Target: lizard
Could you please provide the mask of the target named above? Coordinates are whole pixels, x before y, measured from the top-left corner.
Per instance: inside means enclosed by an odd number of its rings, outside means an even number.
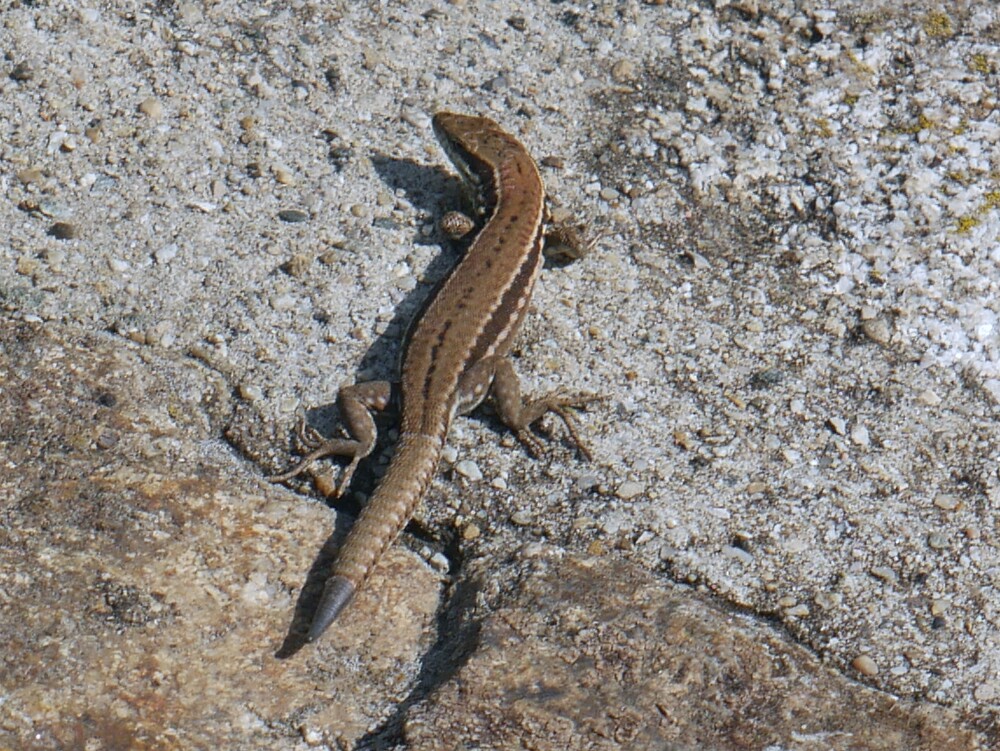
[[[433,115],[431,127],[471,193],[480,221],[466,225],[449,215],[441,222],[453,225],[452,236],[481,226],[459,263],[452,269],[409,330],[404,341],[398,388],[388,381],[372,381],[342,386],[337,395],[338,407],[350,437],[321,440],[314,434],[304,442],[315,447],[290,471],[269,479],[279,482],[292,478],[318,459],[332,454],[350,457],[334,493],[339,496],[346,489],[360,461],[373,452],[377,430],[370,410],[386,410],[397,390],[400,404],[399,436],[388,469],[354,523],[335,560],[306,637],[314,642],[335,620],[410,519],[430,486],[454,416],[469,412],[490,396],[499,416],[533,455],[542,455],[542,444],[529,427],[549,411],[561,418],[574,444],[587,460],[591,456],[580,439],[569,407],[578,407],[602,397],[558,392],[525,401],[508,353],[527,312],[532,291],[541,270],[549,218],[545,189],[538,167],[523,144],[489,118],[442,111]],[[551,234],[561,242],[567,235],[560,229]]]

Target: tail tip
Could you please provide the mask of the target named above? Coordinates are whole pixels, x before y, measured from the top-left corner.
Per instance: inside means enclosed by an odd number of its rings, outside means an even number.
[[[336,575],[328,579],[325,586],[306,638],[308,642],[314,642],[323,634],[352,598],[357,587],[345,577]]]

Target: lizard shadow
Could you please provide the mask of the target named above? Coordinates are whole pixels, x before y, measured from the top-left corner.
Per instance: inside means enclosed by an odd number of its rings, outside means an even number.
[[[419,283],[398,305],[388,325],[375,339],[363,357],[356,373],[364,380],[398,380],[398,353],[402,351],[409,322],[416,318],[433,297],[437,287],[460,259],[453,243],[438,230],[431,233],[417,233],[411,242],[423,245],[439,245],[443,247],[420,276],[433,281]],[[322,546],[311,567],[297,599],[291,621],[282,644],[274,654],[277,659],[293,657],[307,642],[305,637],[336,554],[361,508],[350,491],[329,504],[338,511],[334,531]],[[393,192],[402,191],[420,215],[437,217],[450,208],[462,205],[460,180],[442,168],[429,166],[376,153],[371,158],[379,177]],[[306,423],[324,435],[333,435],[340,425],[336,404],[325,404],[306,410]],[[350,484],[350,490],[362,490],[367,494],[373,489],[375,482],[367,460],[362,462]],[[380,456],[387,444],[385,425],[392,423],[376,414],[376,422],[379,428],[377,443],[371,457]],[[396,227],[375,220],[373,230]],[[412,522],[406,530],[426,538]],[[388,418],[396,412],[391,408],[385,413]]]
[[[477,598],[482,586],[476,579],[459,579],[453,583],[437,616],[437,639],[422,657],[418,674],[408,695],[395,705],[391,714],[380,724],[357,741],[355,749],[396,748],[403,740],[403,729],[411,709],[458,673],[480,645],[482,620],[477,614]]]

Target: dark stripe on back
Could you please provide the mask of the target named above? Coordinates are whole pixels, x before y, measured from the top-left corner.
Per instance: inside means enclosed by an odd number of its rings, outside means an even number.
[[[536,237],[533,241],[531,250],[525,257],[513,281],[509,286],[493,314],[474,344],[469,362],[474,363],[483,358],[486,352],[497,340],[504,328],[512,324],[515,309],[519,301],[531,284],[541,258],[542,240],[542,227],[540,226]]]

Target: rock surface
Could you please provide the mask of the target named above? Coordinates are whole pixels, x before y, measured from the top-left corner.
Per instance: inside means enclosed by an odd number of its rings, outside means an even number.
[[[0,331],[0,448],[7,470],[0,478],[0,639],[6,645],[0,660],[0,749],[296,748],[317,733],[333,745],[358,739],[412,682],[433,627],[438,598],[437,578],[413,554],[395,549],[369,589],[357,598],[355,613],[317,647],[302,650],[302,634],[321,581],[315,574],[301,597],[303,582],[332,528],[329,509],[261,482],[217,440],[229,397],[220,382],[191,360],[170,360],[108,337],[69,335],[57,328],[21,324]]]
[[[230,412],[225,388],[193,361],[171,360],[105,337],[75,335],[58,327],[21,324],[0,331],[0,444],[8,471],[0,479],[0,639],[7,645],[0,666],[0,747],[25,749],[328,748],[475,748],[600,749],[608,748],[976,749],[978,737],[942,709],[905,704],[835,674],[770,627],[706,602],[702,595],[666,583],[613,556],[581,557],[531,544],[511,562],[480,560],[461,571],[448,605],[439,616],[438,578],[411,553],[394,549],[343,620],[318,644],[303,647],[302,636],[330,556],[313,559],[331,530],[329,509],[262,484],[215,439]]]
[[[505,590],[498,605],[466,615],[477,626],[464,630],[468,660],[427,700],[416,705],[407,718],[404,735],[408,747],[425,750],[530,748],[536,751],[646,749],[739,751],[764,748],[806,751],[892,750],[961,751],[978,747],[974,732],[961,729],[945,711],[899,701],[838,675],[770,626],[717,605],[690,589],[668,586],[648,574],[614,559],[570,556],[539,546],[528,546],[527,555],[507,567],[483,566],[470,578],[484,593]]]
[[[894,696],[953,709],[993,747],[1000,746],[1000,247],[999,2],[943,3],[939,0],[490,2],[352,3],[306,0],[8,2],[0,6],[0,326],[17,328],[1,399],[22,405],[2,429],[6,561],[0,599],[16,648],[3,664],[74,690],[74,700],[57,704],[22,681],[0,699],[0,729],[60,728],[60,742],[112,723],[78,725],[84,695],[113,720],[153,717],[127,704],[149,686],[135,682],[123,699],[104,684],[122,668],[72,640],[77,628],[126,654],[151,653],[191,677],[212,648],[280,674],[289,691],[237,706],[230,670],[172,726],[191,733],[199,701],[224,725],[238,711],[263,739],[240,742],[365,748],[402,738],[408,709],[434,700],[434,656],[448,654],[450,615],[434,616],[443,578],[461,593],[467,560],[501,562],[528,542],[621,562],[669,583],[688,584],[772,623],[834,670]],[[299,414],[327,432],[338,424],[331,403],[341,382],[392,377],[406,324],[458,256],[435,226],[440,215],[461,205],[454,171],[432,137],[429,114],[441,108],[491,115],[537,156],[556,212],[602,234],[589,257],[543,273],[514,356],[528,394],[563,388],[607,395],[579,421],[596,462],[582,462],[555,431],[549,461],[530,458],[488,414],[457,420],[424,509],[341,635],[297,652],[295,639],[326,561],[333,514],[318,502],[337,464],[321,463],[307,497],[242,479],[288,468]],[[195,648],[171,664],[168,640],[141,641],[142,634],[182,629],[183,595],[208,598]],[[381,446],[355,477],[337,535],[384,471],[393,430],[387,419]],[[61,674],[49,657],[76,649],[102,670]],[[67,362],[99,350],[105,364],[83,389]],[[182,695],[161,682],[156,701]],[[384,625],[403,608],[407,623]]]

